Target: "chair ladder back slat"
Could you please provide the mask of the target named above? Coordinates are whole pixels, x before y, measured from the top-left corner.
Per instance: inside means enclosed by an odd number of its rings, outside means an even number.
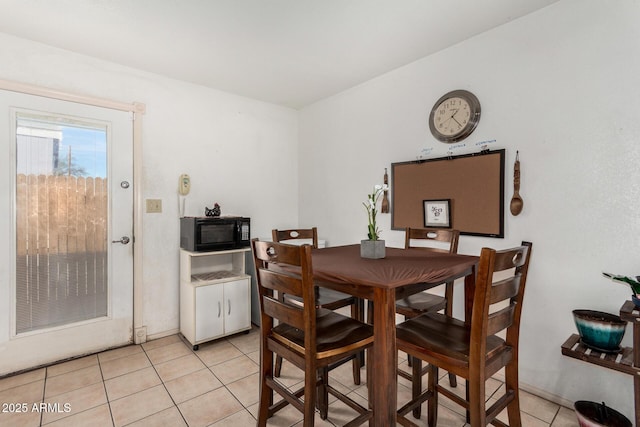
[[[422,248],[438,252],[457,253],[459,237],[459,230],[441,229],[429,229],[413,228],[407,227],[405,230],[405,249],[412,248]],[[421,246],[415,246],[410,243],[414,239],[419,240],[449,243],[449,248],[445,249],[433,248]]]
[[[284,323],[299,329],[304,329],[305,325],[303,308],[290,305],[269,297],[263,296],[262,301],[264,313],[282,323]]]
[[[495,304],[505,300],[510,299],[517,296],[519,291],[520,280],[521,276],[519,274],[512,276],[494,283],[492,286],[490,304]]]
[[[487,336],[493,335],[507,328],[513,324],[513,319],[515,312],[515,303],[512,303],[507,306],[493,313],[489,314],[488,318],[487,327]]]
[[[258,272],[261,280],[262,286],[268,289],[283,293],[289,294],[301,297],[303,296],[302,282],[299,277],[289,275],[264,269],[260,269]]]
[[[271,242],[261,242],[256,239],[255,253],[255,257],[259,260],[261,265],[264,265],[270,262],[276,262],[281,261],[285,263],[297,266],[301,266],[301,259],[300,252],[297,247],[289,245],[279,245],[277,251],[272,251],[272,247]]]
[[[520,248],[496,252],[495,261],[494,271],[502,271],[514,268],[522,267],[526,261],[528,251],[521,246]]]
[[[272,229],[272,240],[275,242],[281,242],[287,240],[311,239],[313,248],[318,248],[318,240],[317,227],[314,227],[310,229],[290,229],[284,230]]]

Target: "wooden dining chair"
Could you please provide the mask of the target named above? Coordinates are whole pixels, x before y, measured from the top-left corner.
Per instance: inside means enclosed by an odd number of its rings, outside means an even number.
[[[452,316],[454,282],[449,282],[444,285],[444,296],[425,291],[410,295],[396,300],[396,312],[404,316],[405,320],[418,316],[427,312],[437,312],[443,310],[446,315]],[[451,229],[423,229],[407,227],[405,231],[405,249],[412,248],[418,248],[428,251],[456,254],[458,250],[459,231]],[[398,374],[414,383],[412,388],[421,388],[421,378],[416,378],[410,373],[399,369]],[[450,386],[457,387],[457,382],[455,375],[449,373]],[[408,363],[410,367],[414,364],[409,356]],[[423,374],[427,373],[428,368],[424,368]],[[373,312],[369,304],[369,313]]]
[[[360,321],[364,320],[364,302],[360,299],[353,296],[326,288],[315,287],[317,307],[332,310],[336,310],[345,307],[351,306],[351,317]],[[318,248],[318,238],[317,227],[309,229],[296,229],[280,230],[276,229],[272,230],[272,241],[279,242],[305,239],[310,241],[313,248]],[[362,382],[360,372],[363,365],[364,367],[364,353],[363,353],[353,360],[353,376],[354,384],[358,385]],[[281,373],[282,360],[282,356],[277,356],[276,361],[275,376],[279,377]]]
[[[271,242],[261,242],[254,238],[252,244],[259,294],[261,319],[260,370],[260,399],[258,419],[258,426],[265,426],[267,419],[290,403],[304,414],[304,426],[313,426],[316,403],[322,420],[328,417],[328,394],[333,395],[347,405],[357,411],[359,415],[347,425],[353,426],[362,424],[372,418],[372,412],[329,385],[328,376],[329,370],[356,357],[359,353],[373,344],[373,332],[371,326],[330,310],[317,308],[310,245],[297,246]],[[282,356],[304,372],[304,384],[299,390],[293,391],[277,380],[273,372],[274,354]],[[281,300],[276,296],[280,293],[295,296],[305,302],[301,305],[288,299]],[[281,395],[284,399],[274,404],[274,391]]]
[[[444,296],[436,295],[427,291],[417,293],[400,299],[396,301],[396,312],[405,316],[405,319],[415,317],[426,312],[430,312],[444,310],[445,314],[452,316],[453,282],[447,282],[445,286]],[[458,250],[459,231],[450,229],[426,229],[406,228],[405,233],[405,249],[412,248],[419,248],[430,251],[456,254]],[[417,241],[424,242],[430,245],[439,242],[444,243],[446,247],[440,247],[417,245],[413,244]]]
[[[397,344],[399,349],[429,363],[428,388],[423,392],[413,394],[412,400],[398,410],[398,415],[408,425],[415,425],[405,417],[408,412],[419,408],[424,401],[428,401],[428,426],[435,427],[437,421],[438,395],[442,394],[466,408],[471,427],[485,426],[490,423],[505,426],[495,417],[507,407],[509,426],[521,427],[518,381],[518,347],[521,312],[532,246],[530,242],[522,242],[522,246],[500,251],[488,248],[482,248],[475,281],[475,290],[465,283],[465,322],[440,313],[430,312],[403,322],[397,326]],[[467,381],[467,400],[438,384],[438,371],[439,367],[462,377]],[[485,382],[504,366],[505,370],[505,391],[489,409],[486,404]],[[500,331],[506,331],[503,338],[497,335]],[[494,279],[494,272],[500,272],[498,277]]]

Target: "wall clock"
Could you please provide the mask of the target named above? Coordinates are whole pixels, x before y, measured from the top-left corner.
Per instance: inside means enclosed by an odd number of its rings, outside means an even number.
[[[434,137],[440,141],[447,143],[451,143],[459,141],[470,135],[475,129],[479,121],[481,112],[481,107],[479,101],[475,95],[468,91],[464,90],[455,90],[444,95],[436,102],[431,111],[429,119],[429,126]]]

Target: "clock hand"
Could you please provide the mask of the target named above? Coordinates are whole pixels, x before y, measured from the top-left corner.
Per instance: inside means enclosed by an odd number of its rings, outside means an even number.
[[[455,119],[456,118],[452,116],[451,119],[453,119],[458,125],[459,126],[461,127],[462,125]]]

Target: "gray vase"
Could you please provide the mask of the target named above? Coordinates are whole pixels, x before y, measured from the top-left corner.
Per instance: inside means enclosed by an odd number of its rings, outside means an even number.
[[[380,259],[385,257],[385,240],[361,240],[361,250],[360,250],[362,258],[376,259]]]

